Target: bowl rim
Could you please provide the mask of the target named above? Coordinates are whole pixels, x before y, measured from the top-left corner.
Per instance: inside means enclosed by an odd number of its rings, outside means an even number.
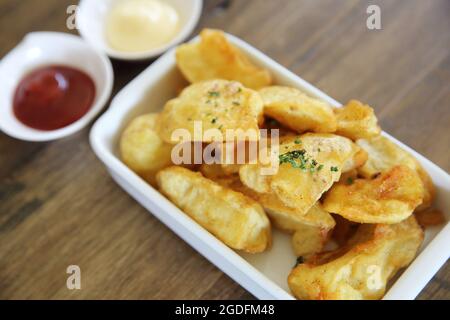
[[[8,126],[4,122],[0,121],[0,130],[11,137],[25,141],[40,142],[55,140],[63,138],[73,134],[81,130],[89,124],[101,111],[108,101],[112,92],[114,80],[114,75],[111,62],[105,54],[90,46],[79,36],[67,33],[48,31],[37,31],[26,34],[22,40],[8,53],[4,56],[0,62],[0,71],[2,66],[8,64],[11,58],[22,50],[25,50],[27,41],[32,39],[47,38],[52,38],[63,43],[64,41],[77,42],[88,50],[92,50],[92,54],[96,56],[101,61],[101,65],[105,72],[104,86],[102,91],[99,92],[98,97],[92,105],[87,113],[73,123],[61,128],[53,130],[40,130],[32,128],[30,132],[22,130],[15,130]],[[17,85],[21,78],[15,79]],[[4,108],[13,108],[11,104]],[[58,64],[65,64],[58,61]],[[17,118],[16,121],[21,123]],[[40,66],[37,63],[36,67]]]
[[[87,41],[90,45],[95,47],[99,50],[104,51],[109,57],[120,60],[131,61],[137,61],[150,59],[159,56],[165,52],[186,39],[194,30],[201,16],[203,5],[203,0],[189,0],[193,2],[193,14],[189,16],[188,20],[171,41],[165,44],[153,49],[140,52],[125,52],[113,49],[108,44],[104,36],[101,44],[94,42],[88,34],[88,30],[85,28],[84,19],[77,18],[85,13],[83,9],[86,2],[91,0],[80,0],[76,14],[76,27],[81,37]]]

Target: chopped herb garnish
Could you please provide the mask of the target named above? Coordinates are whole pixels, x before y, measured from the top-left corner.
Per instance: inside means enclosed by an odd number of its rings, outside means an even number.
[[[221,124],[218,128],[220,131],[222,129],[223,125]]]
[[[293,141],[295,142],[293,143],[297,144],[301,144],[301,140],[299,139],[297,139]]]
[[[210,102],[212,101],[208,99],[206,102],[208,104],[212,103]]]
[[[210,97],[218,97],[220,96],[220,92],[216,91],[209,91],[208,93]]]
[[[318,148],[318,152],[321,152],[321,150],[322,149]]]
[[[349,185],[353,184],[354,180],[354,178],[352,177],[348,177],[347,180],[347,184]]]
[[[331,166],[330,169],[332,172],[338,172],[339,170],[339,168],[335,166]]]
[[[316,160],[308,158],[306,155],[306,150],[302,149],[303,150],[295,150],[287,152],[279,156],[279,164],[288,163],[294,168],[298,168],[304,171],[314,172],[321,169],[315,168],[318,164]]]
[[[218,118],[214,118],[211,120],[211,123],[214,123],[212,124],[216,123],[217,119]]]
[[[231,102],[234,103],[232,104],[238,106],[241,104],[239,102],[235,101]]]
[[[317,171],[319,171],[323,169],[324,165],[322,164],[321,164],[317,167]]]
[[[239,94],[242,90],[242,88],[239,87],[238,90]]]

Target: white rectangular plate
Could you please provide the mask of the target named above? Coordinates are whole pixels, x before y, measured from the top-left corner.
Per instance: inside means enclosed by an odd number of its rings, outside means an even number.
[[[273,247],[267,252],[254,255],[239,253],[229,248],[200,226],[122,163],[117,152],[117,142],[125,125],[137,115],[160,110],[166,101],[176,96],[176,92],[185,82],[176,67],[175,52],[174,48],[156,61],[118,93],[112,102],[109,110],[102,115],[94,125],[90,136],[91,144],[96,154],[106,166],[117,183],[149,211],[205,257],[259,299],[293,299],[287,285],[287,277],[296,260],[291,248],[289,236],[274,230],[273,239]],[[392,285],[384,298],[389,299],[414,299],[432,277],[450,256],[450,223],[446,225],[427,229],[424,243],[418,256],[413,262]],[[238,38],[227,34],[229,41],[241,50],[256,64],[270,70],[277,84],[295,87],[336,107],[341,106],[338,102]],[[450,175],[422,156],[388,135],[384,134],[415,156],[432,178],[437,188],[436,206],[448,216],[450,212]],[[199,41],[197,36],[193,41]]]

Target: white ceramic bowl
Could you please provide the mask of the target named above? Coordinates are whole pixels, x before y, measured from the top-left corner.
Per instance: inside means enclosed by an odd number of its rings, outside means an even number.
[[[198,224],[126,166],[119,157],[117,145],[123,129],[135,116],[149,112],[159,111],[166,101],[174,97],[183,80],[176,66],[175,51],[171,50],[156,61],[116,95],[109,109],[94,124],[90,137],[92,146],[96,154],[104,163],[117,183],[148,210],[205,257],[258,298],[263,299],[293,299],[287,284],[287,277],[296,260],[289,236],[273,229],[273,247],[268,251],[258,254],[250,255],[232,250]],[[426,229],[425,239],[418,255],[412,263],[390,286],[384,299],[414,299],[431,278],[446,261],[450,254],[450,223]],[[256,64],[270,70],[277,84],[296,87],[312,96],[327,102],[336,108],[342,105],[338,102],[238,38],[228,35],[228,39]],[[415,156],[434,181],[437,191],[435,206],[446,214],[447,221],[450,217],[450,175],[416,152],[387,134],[382,133],[387,137]]]
[[[49,32],[34,32],[25,36],[21,43],[17,46],[0,61],[0,130],[15,138],[30,141],[47,141],[65,137],[82,129],[100,112],[110,96],[113,84],[113,72],[111,64],[107,56],[91,47],[78,36],[63,33]],[[16,87],[22,78],[31,71],[39,67],[55,64],[69,66],[83,71],[93,79],[96,89],[96,94],[93,104],[88,112],[81,118],[75,122],[60,129],[48,131],[36,130],[25,125],[16,118],[13,112],[13,98]]]
[[[78,31],[85,40],[93,46],[107,53],[110,57],[122,60],[143,60],[158,56],[165,52],[171,47],[181,42],[188,37],[195,27],[201,15],[203,0],[162,0],[173,6],[177,10],[180,20],[180,28],[177,34],[171,41],[164,45],[154,49],[142,52],[124,52],[116,50],[110,47],[106,38],[104,29],[106,16],[112,6],[115,2],[124,0],[80,0],[76,15],[76,23]]]

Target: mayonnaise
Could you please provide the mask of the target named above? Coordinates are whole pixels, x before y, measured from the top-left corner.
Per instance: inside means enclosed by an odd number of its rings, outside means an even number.
[[[127,0],[123,1],[118,1],[112,8],[107,16],[105,29],[106,33],[106,37],[111,47],[119,51],[134,52],[141,52],[150,50],[161,46],[167,43],[175,37],[179,27],[179,17],[177,11],[170,5],[160,0]]]

